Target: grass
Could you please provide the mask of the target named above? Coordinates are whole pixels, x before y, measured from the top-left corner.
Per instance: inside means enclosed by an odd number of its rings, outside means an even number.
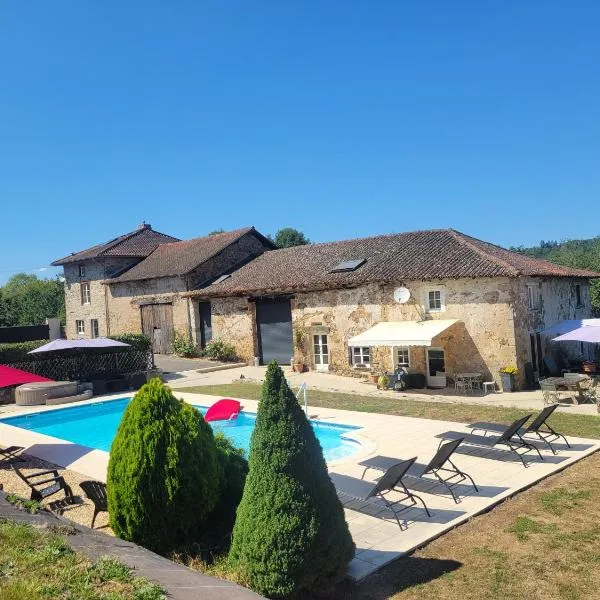
[[[309,395],[309,407],[322,407],[365,412],[424,418],[469,423],[480,421],[503,422],[509,423],[520,417],[538,411],[473,404],[433,402],[394,397],[366,396],[355,394],[322,391],[312,389]],[[553,427],[565,435],[600,439],[600,417],[593,415],[578,415],[555,412],[550,421]],[[249,382],[228,384],[179,388],[175,392],[186,392],[256,400],[260,399],[261,385]]]
[[[142,578],[134,577],[130,569],[115,559],[107,557],[92,561],[72,550],[63,537],[54,531],[37,529],[29,525],[7,520],[0,520],[0,599],[5,600],[52,600],[56,599],[83,600],[165,600],[166,596],[162,589]]]

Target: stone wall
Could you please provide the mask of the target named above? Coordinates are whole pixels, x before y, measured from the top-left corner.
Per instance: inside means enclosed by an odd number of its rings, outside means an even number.
[[[91,337],[91,319],[97,319],[99,326],[99,336],[108,336],[107,321],[107,312],[105,296],[105,288],[100,282],[115,272],[126,268],[136,263],[140,259],[122,258],[111,258],[95,261],[87,261],[75,264],[64,264],[66,316],[66,334],[69,339]],[[81,304],[81,285],[84,281],[90,283],[90,304]],[[77,333],[75,320],[84,319],[85,333],[81,335]],[[79,264],[85,265],[85,277],[79,277]]]
[[[411,300],[402,306],[393,300],[393,292],[397,285],[370,284],[357,288],[297,293],[292,301],[292,317],[295,340],[297,330],[302,332],[301,348],[296,347],[295,354],[313,369],[312,334],[328,333],[330,371],[347,374],[356,374],[356,369],[349,364],[347,340],[381,321],[418,320],[422,318],[443,319],[459,319],[460,323],[455,324],[434,340],[434,346],[443,348],[446,352],[447,373],[466,371],[480,371],[487,378],[497,378],[500,367],[517,362],[513,315],[514,288],[511,280],[498,278],[482,280],[463,279],[434,282],[407,282],[406,286],[411,290]],[[253,303],[241,298],[212,299],[213,335],[232,343],[242,358],[250,362],[257,353]],[[428,290],[443,289],[446,310],[430,314],[426,314],[424,301]],[[385,370],[392,369],[392,348],[377,348],[372,350],[372,363]],[[411,371],[425,372],[425,347],[411,347],[409,351]]]

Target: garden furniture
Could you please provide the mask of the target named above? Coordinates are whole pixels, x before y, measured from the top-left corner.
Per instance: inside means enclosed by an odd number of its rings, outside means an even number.
[[[447,488],[456,504],[460,502],[460,498],[457,496],[452,488],[468,479],[476,491],[479,491],[471,476],[462,471],[454,464],[450,458],[462,441],[462,439],[457,439],[442,444],[428,464],[424,466],[420,473],[417,477],[425,479],[425,475],[431,474],[435,476],[438,481]],[[375,469],[381,471],[386,471],[399,461],[398,459],[389,457],[379,455],[358,463],[365,467],[363,477],[369,469]],[[447,473],[452,474],[445,478],[440,475],[440,472]]]
[[[449,431],[435,436],[441,438],[440,447],[443,440],[448,440],[461,438],[467,444],[482,447],[492,448],[496,446],[506,446],[509,450],[517,455],[525,468],[529,467],[523,457],[530,452],[536,451],[542,461],[543,458],[538,448],[530,442],[524,440],[520,432],[524,424],[533,415],[529,414],[519,419],[518,419],[508,426],[505,426],[500,436],[482,436],[471,434],[465,436],[461,433]]]
[[[518,433],[522,436],[529,434],[534,434],[549,447],[553,454],[558,454],[551,443],[561,438],[569,448],[571,447],[566,438],[551,427],[547,421],[557,408],[559,404],[553,404],[544,408],[540,412],[527,427],[522,428]],[[471,425],[472,431],[480,430],[501,432],[506,429],[506,425],[494,423],[479,422]]]
[[[62,476],[60,476],[57,470],[38,471],[30,475],[26,475],[12,463],[12,468],[19,478],[23,480],[31,490],[30,500],[41,501],[63,490],[65,497],[74,497],[71,489]]]
[[[15,460],[22,461],[24,460],[19,455],[24,449],[24,447],[14,445],[4,448],[0,448],[0,462],[10,462]]]
[[[102,482],[89,480],[80,483],[80,487],[84,492],[86,496],[94,505],[94,511],[91,524],[92,530],[94,527],[95,520],[99,512],[108,512],[108,504],[106,484]]]
[[[415,461],[416,457],[402,461],[398,461],[388,469],[376,483],[372,483],[356,478],[331,472],[330,476],[334,484],[339,498],[344,503],[354,500],[358,500],[364,503],[379,506],[383,505],[391,511],[401,530],[405,528],[399,518],[399,513],[412,507],[420,501],[430,518],[431,514],[422,498],[409,490],[402,480]],[[392,501],[385,496],[391,492],[399,492],[402,496]],[[407,499],[410,505],[397,508],[399,504]]]

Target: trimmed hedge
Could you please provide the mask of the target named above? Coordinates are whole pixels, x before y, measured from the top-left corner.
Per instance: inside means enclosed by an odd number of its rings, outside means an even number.
[[[152,342],[146,335],[142,334],[129,333],[127,334],[122,334],[109,336],[109,338],[114,340],[129,344],[133,349],[141,351],[146,351],[152,348]]]
[[[117,536],[137,543],[157,552],[167,553],[182,545],[202,540],[202,527],[218,501],[222,474],[212,430],[197,409],[178,399],[157,377],[142,387],[127,406],[111,448],[107,476],[107,485],[110,525]]]
[[[13,343],[0,343],[0,364],[3,364],[20,361],[24,359],[31,360],[32,356],[28,355],[29,352],[47,343],[50,340],[37,340],[32,341]]]
[[[274,362],[268,367],[257,414],[256,426],[252,435],[248,474],[241,502],[238,508],[229,558],[230,564],[253,589],[270,598],[285,598],[293,596],[304,589],[314,589],[328,585],[342,574],[345,566],[353,557],[354,547],[345,519],[343,510],[327,470],[321,447],[310,424],[288,384],[280,367]]]

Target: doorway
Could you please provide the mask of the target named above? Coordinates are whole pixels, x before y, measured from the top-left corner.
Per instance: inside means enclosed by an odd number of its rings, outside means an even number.
[[[316,371],[329,371],[328,338],[327,334],[313,334],[313,356]]]
[[[152,342],[153,352],[159,354],[168,354],[172,352],[173,326],[173,309],[172,304],[168,303],[162,304],[150,304],[141,306],[142,331]]]
[[[427,386],[431,388],[442,388],[446,387],[445,362],[445,353],[443,349],[439,348],[427,348],[426,356],[427,368]]]

